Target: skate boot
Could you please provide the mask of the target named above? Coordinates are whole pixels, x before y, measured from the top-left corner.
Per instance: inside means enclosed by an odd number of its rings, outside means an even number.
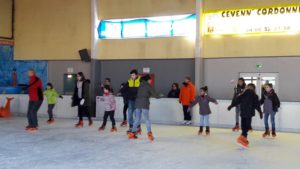
[[[93,123],[92,119],[89,119],[89,126],[90,128],[93,124]]]
[[[48,121],[47,119],[47,124],[49,124],[49,125],[54,123],[56,121],[52,118],[51,117]]]
[[[122,127],[127,127],[127,123],[128,124],[126,120],[124,121],[119,125]]]
[[[105,130],[105,126],[100,126],[102,127],[99,127],[98,131],[104,131]]]
[[[136,133],[130,132],[128,134],[128,139],[137,139],[138,137],[137,138]]]
[[[275,138],[276,138],[277,134],[276,136],[276,130],[272,130],[272,137]]]
[[[270,136],[270,132],[267,128],[264,134],[263,133],[263,138],[269,137]]]
[[[210,127],[206,127],[206,131],[205,131],[207,136],[211,135],[210,134]]]
[[[76,128],[82,128],[84,124],[83,121],[84,120],[78,120],[80,121],[76,124],[75,125]]]
[[[117,132],[117,129],[114,125],[111,129],[111,132]]]
[[[238,137],[237,142],[238,145],[244,148],[248,149],[249,147],[249,142],[246,137],[245,137],[241,135],[242,136]]]
[[[25,127],[25,130],[28,131],[31,127],[29,125]]]
[[[154,138],[152,132],[148,132],[148,138],[150,141],[154,141]]]
[[[240,129],[239,123],[237,123],[234,128],[232,128],[233,133],[234,132],[238,132]]]
[[[198,135],[202,135],[203,131],[203,126],[200,126],[200,128],[198,132]]]
[[[26,131],[31,132],[37,132],[38,131],[38,127],[31,127],[33,128],[28,128],[28,130]]]

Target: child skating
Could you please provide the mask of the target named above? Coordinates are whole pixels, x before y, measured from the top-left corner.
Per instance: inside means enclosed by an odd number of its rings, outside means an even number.
[[[155,140],[154,139],[151,128],[151,124],[149,116],[150,101],[150,97],[160,98],[159,97],[159,96],[151,85],[151,79],[150,75],[144,75],[146,76],[142,77],[141,82],[137,95],[135,103],[136,108],[135,110],[135,114],[136,116],[134,120],[134,124],[131,132],[128,132],[128,138],[131,139],[137,139],[137,135],[139,131],[139,127],[141,123],[142,114],[144,117],[148,133],[148,139],[151,141]]]
[[[46,90],[44,92],[45,97],[46,95],[48,106],[48,111],[49,119],[47,121],[48,124],[53,124],[55,121],[53,115],[53,110],[57,102],[57,99],[58,97],[63,98],[63,97],[59,95],[55,89],[54,89],[52,84],[51,83],[47,83]]]
[[[269,116],[271,117],[272,133],[272,137],[275,138],[276,136],[276,135],[275,116],[280,106],[280,101],[278,97],[273,88],[273,85],[271,84],[267,84],[264,86],[264,90],[265,89],[262,97],[260,101],[261,104],[263,104],[264,119],[265,127],[265,133],[263,134],[263,138],[269,137],[270,135],[270,130],[268,120],[269,120]]]
[[[255,92],[255,85],[253,84],[248,84],[245,91],[239,96],[236,99],[228,108],[229,112],[234,106],[240,105],[241,111],[241,115],[240,113],[241,119],[241,124],[242,132],[241,136],[237,138],[237,144],[243,147],[244,148],[249,148],[249,142],[247,138],[248,134],[249,129],[250,131],[252,121],[252,117],[255,116],[255,109],[259,112],[261,120],[263,118],[261,109],[258,97],[256,93]]]
[[[106,84],[103,88],[103,95],[100,99],[104,104],[105,114],[104,112],[103,122],[100,128],[99,127],[99,131],[104,131],[105,129],[108,117],[110,117],[112,124],[111,132],[115,132],[117,131],[116,124],[114,116],[116,107],[116,102],[115,97],[112,93],[112,89],[107,85]]]
[[[192,107],[196,105],[197,104],[199,104],[200,122],[200,128],[198,134],[201,135],[202,135],[203,131],[203,128],[206,127],[205,133],[207,134],[205,135],[210,135],[210,131],[209,116],[211,114],[211,110],[209,104],[211,102],[217,104],[219,103],[216,100],[216,99],[210,97],[207,93],[208,89],[207,86],[200,88],[200,96],[198,96],[194,102],[190,105],[188,111],[191,111]]]

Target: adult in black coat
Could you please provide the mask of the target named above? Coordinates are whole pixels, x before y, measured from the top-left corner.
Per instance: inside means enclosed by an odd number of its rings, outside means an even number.
[[[180,91],[178,83],[174,83],[173,82],[172,87],[168,94],[168,98],[179,98]]]

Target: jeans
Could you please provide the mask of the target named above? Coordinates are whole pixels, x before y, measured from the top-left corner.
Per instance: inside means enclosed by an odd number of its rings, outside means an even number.
[[[48,107],[48,111],[49,119],[52,119],[53,117],[53,110],[55,106],[55,104],[49,104]]]
[[[102,127],[105,127],[107,122],[108,116],[109,116],[112,123],[112,127],[115,127],[116,124],[114,116],[115,112],[116,111],[105,111],[105,114],[104,115]]]
[[[151,122],[149,118],[149,109],[136,109],[135,112],[136,118],[135,116],[134,125],[132,131],[133,132],[137,132],[138,130],[138,128],[141,124],[142,114],[144,117],[144,118],[148,133],[149,132],[151,132]]]
[[[242,135],[247,138],[248,134],[248,132],[251,128],[252,118],[251,117],[249,118],[243,118],[242,116],[241,121]]]
[[[44,101],[29,101],[27,116],[29,127],[38,127],[38,122],[37,113],[39,109],[43,102]]]
[[[128,100],[128,117],[129,127],[132,128],[134,123],[134,115],[135,105],[135,101],[133,100]]]
[[[236,114],[236,118],[235,116],[236,120],[236,124],[239,124],[240,122],[240,111],[241,113],[240,105],[239,105],[235,107],[237,108],[235,110]]]
[[[200,115],[200,126],[209,127],[210,126],[209,123],[209,115]]]
[[[189,106],[187,106],[183,105],[183,106],[184,120],[187,121],[191,121],[191,114],[188,110]]]
[[[268,130],[269,130],[269,123],[268,125],[269,116],[271,116],[271,119],[272,131],[275,131],[275,114],[277,113],[273,112],[269,112],[271,113],[264,113],[264,117],[265,129]]]

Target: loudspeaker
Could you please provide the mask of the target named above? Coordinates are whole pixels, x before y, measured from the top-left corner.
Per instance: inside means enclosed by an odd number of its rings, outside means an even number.
[[[79,54],[81,58],[82,61],[89,62],[91,61],[91,57],[89,56],[88,51],[87,49],[81,49],[83,50],[79,50]]]

